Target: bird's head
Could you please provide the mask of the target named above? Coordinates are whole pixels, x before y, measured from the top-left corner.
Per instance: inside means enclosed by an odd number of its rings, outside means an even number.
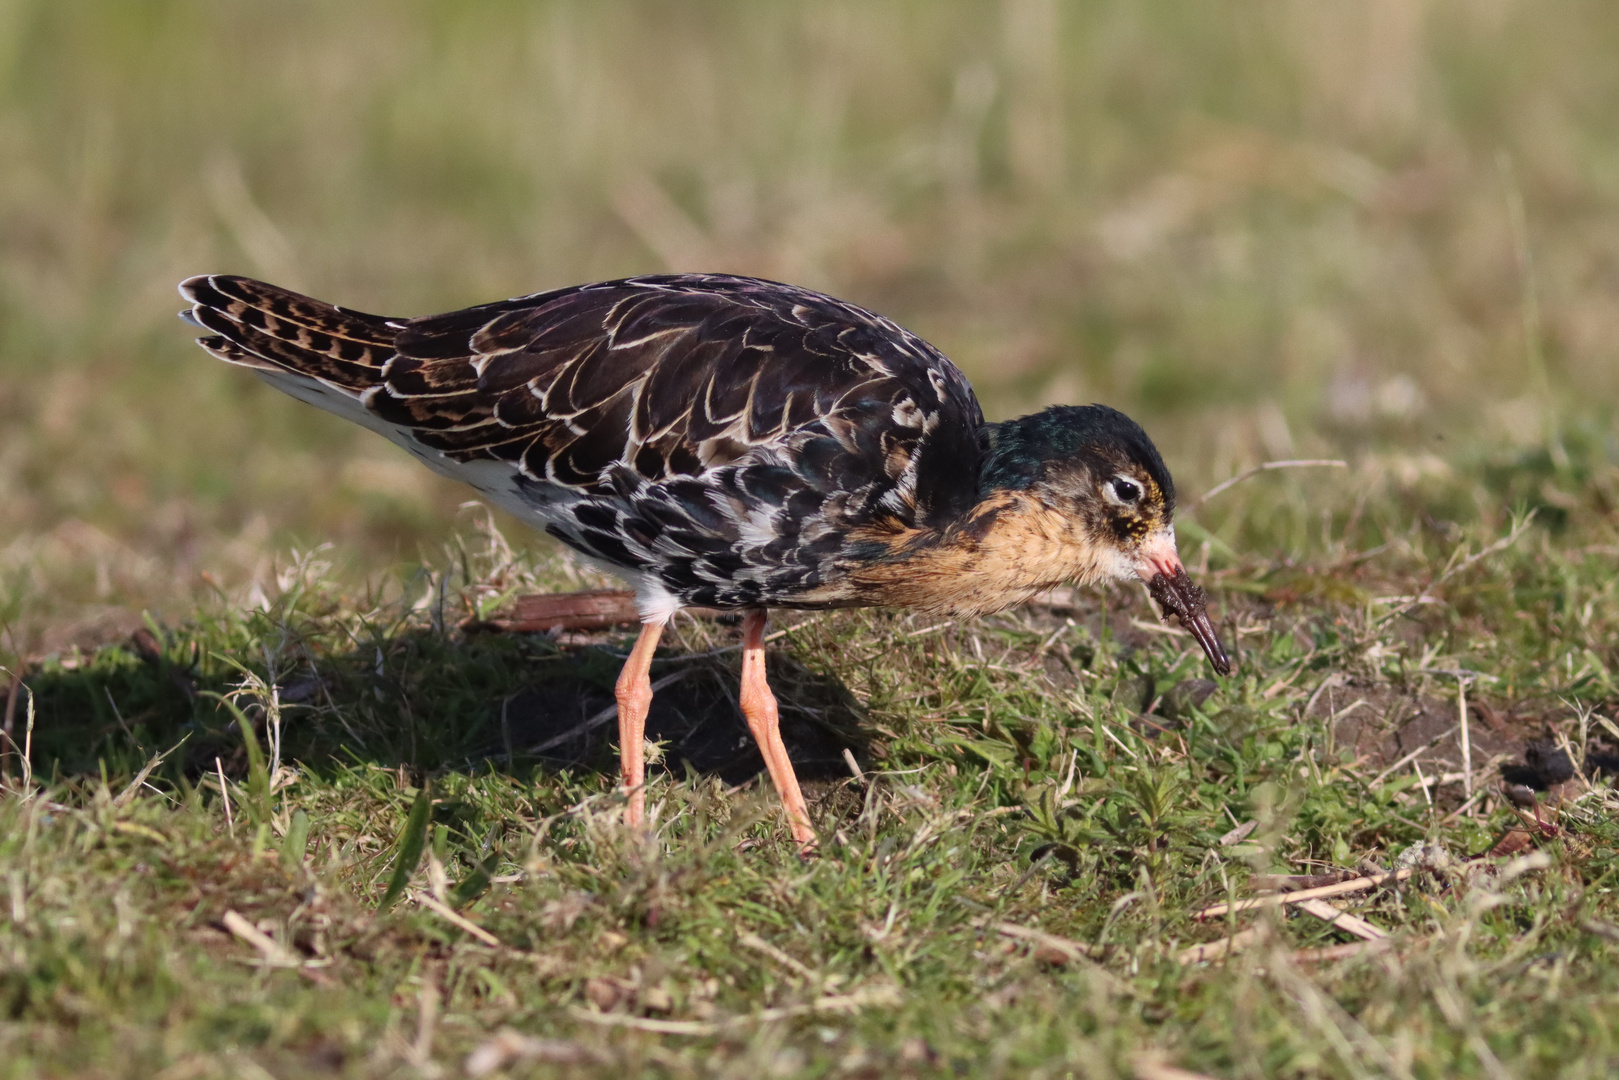
[[[1173,523],[1175,496],[1173,481],[1157,449],[1140,426],[1122,413],[1103,405],[1051,407],[1039,413],[990,426],[982,485],[984,489],[1021,491],[1050,510],[1074,522],[1100,573],[1118,579],[1141,578],[1167,614],[1174,613],[1200,643],[1217,673],[1228,674],[1232,668],[1209,619],[1202,590],[1192,582],[1178,556]]]

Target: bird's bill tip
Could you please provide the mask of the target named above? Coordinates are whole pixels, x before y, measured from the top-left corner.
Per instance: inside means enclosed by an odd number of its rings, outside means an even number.
[[[1233,666],[1219,639],[1205,608],[1198,608],[1190,618],[1182,618],[1183,624],[1203,649],[1216,673],[1222,676],[1230,676],[1233,671]]]
[[[1150,593],[1159,605],[1165,618],[1172,614],[1176,615],[1185,629],[1197,640],[1218,675],[1229,676],[1233,668],[1208,615],[1206,595],[1187,573],[1174,548],[1172,538],[1166,538],[1167,542],[1148,546],[1142,553],[1138,574],[1146,582]]]

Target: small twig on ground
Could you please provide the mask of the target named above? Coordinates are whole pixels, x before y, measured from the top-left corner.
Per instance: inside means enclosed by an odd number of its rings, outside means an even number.
[[[410,1048],[409,1056],[416,1067],[425,1071],[425,1067],[431,1064],[432,1048],[436,1030],[440,1001],[440,992],[430,973],[424,976],[418,999],[418,1027],[416,1037]]]
[[[1579,924],[1582,929],[1589,933],[1604,938],[1609,941],[1619,942],[1619,926],[1596,919],[1584,919]]]
[[[600,1052],[566,1040],[539,1038],[519,1033],[510,1028],[502,1028],[480,1045],[467,1057],[464,1068],[469,1077],[480,1078],[501,1070],[516,1062],[532,1061],[546,1064],[575,1065],[590,1062],[604,1064],[611,1060]]]
[[[1389,936],[1387,932],[1354,914],[1342,910],[1322,899],[1309,899],[1296,902],[1296,906],[1307,913],[1330,924],[1339,929],[1368,941],[1381,940]]]
[[[173,746],[151,757],[127,786],[113,801],[113,806],[120,807],[128,803],[146,782],[151,773],[176,750],[183,746],[189,738],[189,732]]]
[[[843,758],[856,782],[862,784],[866,783],[864,775],[851,749],[845,747],[842,752]]]
[[[986,925],[1001,936],[1029,942],[1035,945],[1037,958],[1063,962],[1071,962],[1082,959],[1088,959],[1102,951],[1097,947],[1048,933],[1044,931],[1010,922],[998,922]]]
[[[0,728],[0,787],[10,786],[10,758],[16,747],[14,731],[16,704],[22,693],[27,692],[28,698],[24,742],[20,754],[21,784],[17,790],[25,794],[33,792],[32,755],[32,744],[36,715],[34,692],[21,679],[18,674],[7,671],[11,679],[4,716],[3,728]]]
[[[1422,754],[1433,748],[1450,735],[1448,731],[1436,736],[1420,747],[1407,754],[1388,767],[1365,785],[1368,790],[1373,790],[1385,779],[1416,759]]]
[[[1447,825],[1453,822],[1490,793],[1488,788],[1482,788],[1477,791],[1461,805],[1441,819],[1441,826]]]
[[[220,921],[229,932],[258,951],[265,963],[277,967],[301,967],[302,960],[258,929],[244,917],[234,910],[227,910]]]
[[[1341,673],[1334,673],[1327,676],[1315,689],[1307,700],[1300,713],[1300,718],[1307,718],[1321,695],[1334,687],[1342,684],[1345,680]],[[1329,713],[1331,713],[1331,702],[1329,698]]]
[[[13,738],[17,703],[22,687],[21,677],[15,673],[9,673],[10,677],[3,722],[0,726],[0,782],[8,781],[10,774],[10,761],[13,751],[14,742]]]
[[[1243,840],[1257,828],[1259,822],[1255,819],[1240,824],[1228,831],[1219,838],[1218,843],[1222,846],[1230,846]]]
[[[134,735],[113,698],[110,688],[104,686],[102,690],[120,728],[128,739],[139,749],[145,749]]]
[[[216,755],[216,768],[227,824],[228,834],[234,839],[234,825],[231,801],[228,791],[228,785],[224,774],[220,757]]]
[[[1412,766],[1418,781],[1416,786],[1421,790],[1424,800],[1431,809],[1433,802],[1432,795],[1428,789],[1429,782],[1422,772],[1420,765],[1420,761],[1413,761]]]
[[[708,1036],[749,1024],[774,1022],[795,1017],[823,1013],[853,1012],[868,1006],[890,1006],[898,1003],[900,995],[892,986],[842,995],[829,995],[801,1005],[765,1009],[719,1021],[664,1020],[616,1013],[602,1013],[576,1006],[569,1011],[577,1019],[606,1026],[627,1027],[655,1033],[696,1036]]]
[[[515,764],[515,756],[509,721],[509,706],[513,696],[508,696],[503,699],[500,718],[501,732],[505,761],[509,769]]]
[[[1466,678],[1457,676],[1457,692],[1459,735],[1462,757],[1464,792],[1465,797],[1470,800],[1472,796],[1472,756],[1466,696]]]
[[[1392,939],[1386,938],[1367,940],[1325,947],[1297,950],[1292,953],[1292,960],[1303,963],[1329,961],[1380,952],[1392,946]]]
[[[497,937],[432,896],[424,893],[410,893],[411,899],[491,947],[502,948],[503,944]]]
[[[530,754],[539,754],[554,748],[591,731],[617,717],[618,707],[616,703],[605,708],[576,726],[539,744],[530,747],[524,752]],[[687,669],[665,676],[652,684],[651,691],[654,693],[684,678],[691,672]]]
[[[1287,468],[1302,467],[1349,467],[1345,460],[1331,459],[1293,459],[1267,462],[1251,468],[1217,485],[1193,501],[1187,511],[1195,511],[1209,500],[1228,489],[1262,472]]]
[[[1212,961],[1249,947],[1261,940],[1262,929],[1258,927],[1251,927],[1224,938],[1196,945],[1184,950],[1177,955],[1177,961],[1182,965]]]
[[[1300,902],[1306,900],[1346,894],[1367,890],[1392,881],[1402,881],[1418,873],[1422,868],[1410,867],[1396,872],[1362,877],[1332,885],[1286,893],[1280,893],[1212,906],[1196,913],[1193,918],[1202,919],[1213,918],[1227,913]]]
[[[1136,1080],[1213,1080],[1208,1075],[1161,1063],[1146,1055],[1137,1055],[1130,1063]]]
[[[1515,520],[1507,536],[1501,538],[1472,555],[1446,568],[1413,596],[1381,616],[1373,623],[1373,627],[1379,627],[1410,610],[1419,604],[1437,602],[1429,593],[1453,577],[1488,557],[1513,546],[1533,521],[1536,511],[1532,509],[1520,519]]]
[[[1261,892],[1278,891],[1295,891],[1337,884],[1363,876],[1361,872],[1347,870],[1310,875],[1287,875],[1257,874],[1252,876],[1249,881],[1250,887]]]
[[[813,971],[789,954],[755,934],[746,931],[737,939],[738,944],[763,954],[808,982],[818,981]]]

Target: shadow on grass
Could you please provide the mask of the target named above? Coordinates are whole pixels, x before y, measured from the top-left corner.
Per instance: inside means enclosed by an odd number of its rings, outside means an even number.
[[[524,777],[560,772],[617,772],[617,736],[613,687],[623,657],[604,643],[566,649],[541,636],[480,634],[461,636],[414,629],[373,639],[334,655],[297,643],[283,646],[276,658],[278,707],[269,707],[264,693],[243,692],[235,699],[267,750],[279,739],[281,760],[322,775],[357,763],[402,768],[419,775],[496,770]],[[217,700],[243,686],[243,674],[233,663],[251,663],[254,649],[221,650],[205,628],[186,627],[159,638],[144,630],[131,641],[35,669],[24,680],[34,696],[33,769],[41,777],[131,776],[156,753],[173,749],[156,776],[191,783],[219,768],[236,779],[247,774],[247,755],[232,712]],[[693,653],[662,651],[651,672],[658,689],[648,719],[646,736],[664,747],[658,767],[740,783],[764,771],[763,761],[736,704],[737,652]],[[767,666],[780,703],[783,740],[802,780],[846,777],[845,749],[864,759],[856,702],[841,682],[776,653]],[[14,710],[17,743],[25,741],[25,704]],[[261,643],[256,675],[271,666]]]

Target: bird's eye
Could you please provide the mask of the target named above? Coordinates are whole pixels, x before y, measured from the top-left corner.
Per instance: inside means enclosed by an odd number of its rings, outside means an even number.
[[[1123,504],[1133,504],[1141,497],[1141,487],[1136,483],[1123,477],[1116,477],[1110,483],[1112,494]]]

